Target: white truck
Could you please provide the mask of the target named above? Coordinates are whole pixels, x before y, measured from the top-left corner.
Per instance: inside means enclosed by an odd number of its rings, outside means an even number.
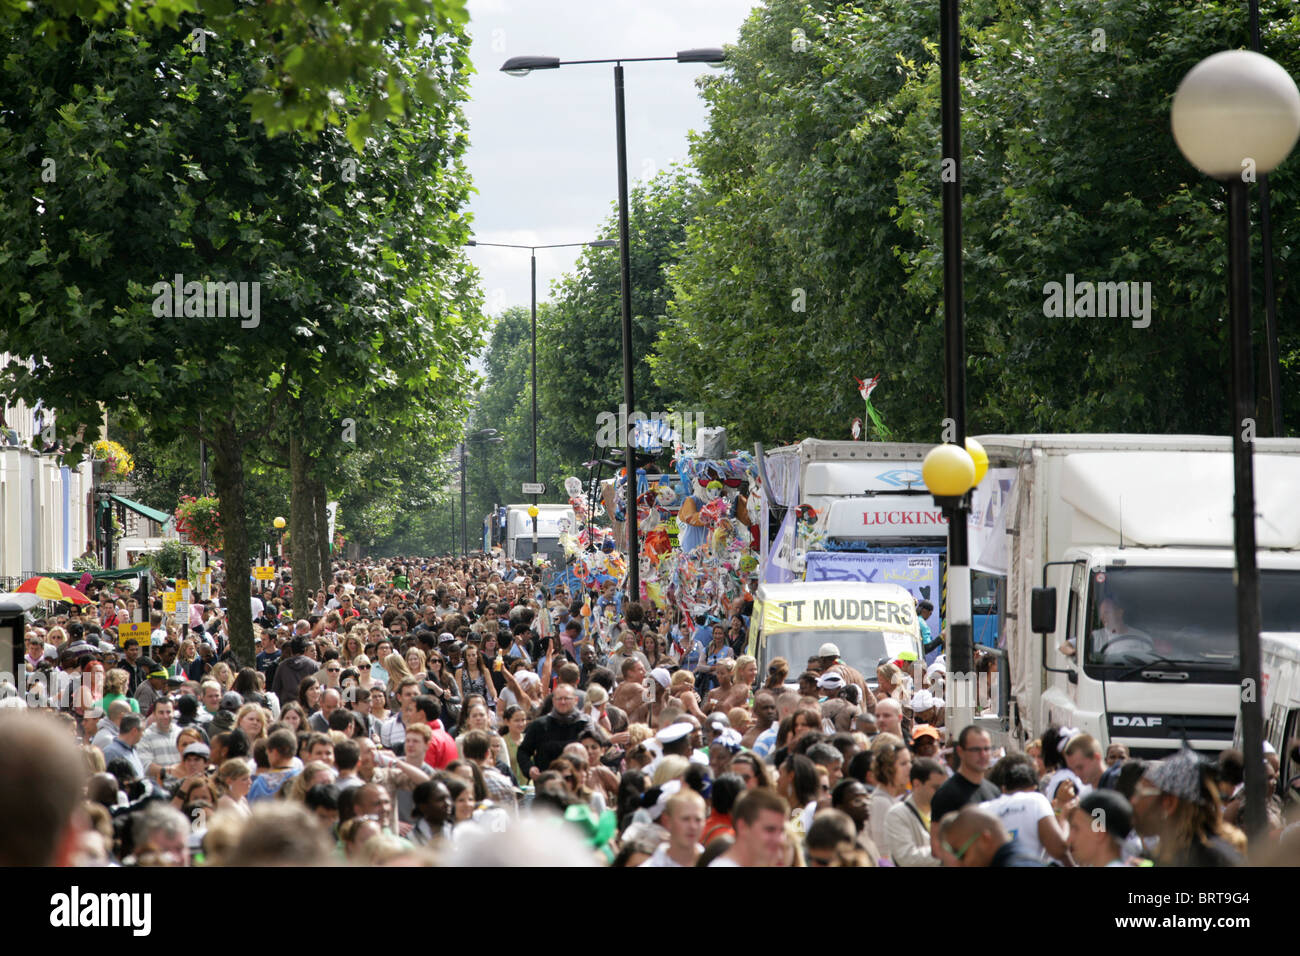
[[[948,531],[947,520],[923,483],[921,465],[932,444],[806,439],[796,444],[767,449],[762,456],[766,484],[779,507],[808,505],[816,511],[815,531],[823,549],[796,556],[795,521],[789,516],[762,556],[768,584],[792,580],[841,580],[888,581],[905,586],[915,597],[930,601],[934,609],[926,624],[937,635],[946,607],[941,586]],[[993,583],[986,575],[973,575],[974,628],[977,642],[995,645],[998,623],[993,611]]]
[[[999,555],[1006,578],[998,587],[1013,705],[1002,726],[1010,741],[1022,746],[1052,724],[1080,728],[1103,744],[1124,743],[1135,757],[1160,757],[1188,742],[1196,750],[1211,752],[1230,747],[1239,708],[1240,682],[1236,627],[1233,536],[1233,464],[1230,440],[1225,437],[1133,435],[978,435],[993,468],[1013,469],[1014,478],[993,534],[972,536],[972,567],[980,566],[979,551]],[[1300,440],[1260,439],[1254,447],[1257,546],[1263,631],[1300,630]]]
[[[564,562],[559,537],[565,527],[571,532],[576,532],[576,518],[573,508],[566,504],[539,504],[536,531],[536,552],[546,555],[556,567]],[[528,512],[529,504],[513,504],[507,506],[504,548],[507,558],[513,561],[530,561],[534,551],[534,523]]]

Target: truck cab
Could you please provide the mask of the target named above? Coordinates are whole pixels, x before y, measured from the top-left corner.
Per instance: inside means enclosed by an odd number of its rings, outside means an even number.
[[[1122,743],[1137,757],[1160,757],[1181,746],[1184,739],[1197,751],[1215,751],[1230,746],[1239,709],[1240,685],[1234,578],[1230,554],[1193,549],[1135,549],[1097,548],[1069,550],[1060,566],[1068,575],[1068,587],[1056,588],[1056,624],[1042,644],[1045,721],[1084,729],[1105,744]],[[1300,566],[1294,556],[1259,556],[1262,621],[1265,630],[1294,626],[1300,619]]]
[[[1232,455],[1230,439],[1212,436],[1128,435],[980,436],[993,468],[1013,468],[1014,482],[1003,512],[1003,527],[1005,646],[1016,707],[1007,724],[1008,735],[1022,745],[1052,724],[1076,727],[1093,735],[1104,746],[1122,742],[1136,757],[1159,758],[1187,744],[1208,754],[1230,747],[1241,697],[1236,625],[1232,505]],[[1300,510],[1294,506],[1295,489],[1300,486],[1300,441],[1263,438],[1255,446],[1256,532],[1263,630],[1294,630],[1300,618]]]

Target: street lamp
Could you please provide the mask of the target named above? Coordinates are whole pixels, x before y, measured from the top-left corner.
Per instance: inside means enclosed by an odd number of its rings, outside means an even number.
[[[536,333],[537,323],[536,250],[575,247],[612,248],[618,245],[614,240],[598,240],[585,242],[536,245],[529,245],[481,242],[470,238],[465,245],[472,247],[487,247],[530,250],[531,268],[531,383],[532,395],[531,428],[532,446],[531,483],[536,484],[538,480],[537,469],[537,425],[538,419]],[[534,514],[533,521],[534,540],[537,536],[537,519]],[[532,494],[532,503],[535,507],[538,498],[537,494]]]
[[[483,428],[465,438],[460,447],[461,490],[462,557],[468,556],[466,513],[466,446],[470,443],[479,445],[504,443],[504,439],[499,437],[496,429],[490,428]]]
[[[973,674],[971,581],[968,563],[965,516],[969,508],[969,493],[987,473],[988,459],[981,445],[972,438],[967,438],[963,446],[951,443],[939,444],[928,453],[922,464],[922,479],[948,521],[948,548],[946,621],[948,625],[947,660],[953,688],[958,689],[962,676]],[[959,692],[956,696],[948,694],[954,713],[953,731],[972,723],[974,700],[968,692]]]
[[[941,125],[942,155],[950,174],[942,177],[943,234],[943,275],[945,326],[945,377],[946,427],[952,432],[952,444],[938,447],[926,458],[937,484],[931,487],[929,475],[925,480],[948,517],[948,605],[949,639],[946,649],[949,673],[971,674],[974,668],[971,635],[970,584],[967,532],[968,490],[978,481],[972,469],[967,487],[959,489],[968,477],[962,449],[968,447],[966,428],[963,263],[962,244],[960,102],[960,33],[958,0],[940,0]]]
[[[1174,138],[1186,159],[1200,171],[1224,182],[1227,191],[1229,299],[1231,348],[1232,432],[1234,463],[1234,529],[1237,594],[1237,619],[1242,688],[1242,723],[1245,767],[1245,826],[1248,836],[1256,839],[1267,829],[1261,689],[1260,612],[1253,487],[1253,447],[1247,433],[1255,405],[1251,333],[1249,203],[1248,182],[1271,171],[1288,156],[1300,135],[1300,91],[1282,66],[1258,53],[1238,50],[1220,52],[1201,61],[1185,75],[1172,101],[1171,120]]]
[[[687,63],[719,64],[725,60],[725,52],[719,48],[698,48],[678,52],[675,56],[563,61],[556,57],[520,56],[509,58],[500,70],[514,76],[525,76],[534,70],[559,68],[564,65],[614,64],[619,210],[619,222],[624,400],[629,416],[635,410],[634,395],[631,309],[630,292],[629,223],[623,62],[673,61]],[[625,465],[628,484],[628,541],[627,550],[631,600],[640,600],[637,542],[635,443],[630,433],[622,436],[626,446]]]

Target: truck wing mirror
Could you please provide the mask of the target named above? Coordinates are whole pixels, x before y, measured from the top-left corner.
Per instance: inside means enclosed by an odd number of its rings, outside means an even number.
[[[1042,634],[1054,633],[1056,629],[1056,621],[1057,599],[1055,587],[1036,587],[1032,589],[1031,604],[1031,627],[1034,632]]]

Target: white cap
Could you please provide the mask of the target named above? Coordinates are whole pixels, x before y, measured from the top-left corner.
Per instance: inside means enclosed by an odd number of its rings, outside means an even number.
[[[654,678],[663,688],[668,688],[671,683],[671,675],[665,668],[657,667],[650,672],[650,676]]]
[[[845,681],[842,675],[838,672],[830,672],[817,677],[816,684],[819,688],[830,689],[838,689],[844,686]]]
[[[840,657],[840,651],[837,645],[833,643],[827,642],[822,645],[818,653],[818,657]]]
[[[668,726],[660,730],[655,736],[662,743],[671,743],[682,740],[691,734],[695,729],[693,724],[685,721],[679,721]]]
[[[911,703],[914,713],[924,712],[938,705],[938,700],[929,690],[920,690],[913,694]]]

